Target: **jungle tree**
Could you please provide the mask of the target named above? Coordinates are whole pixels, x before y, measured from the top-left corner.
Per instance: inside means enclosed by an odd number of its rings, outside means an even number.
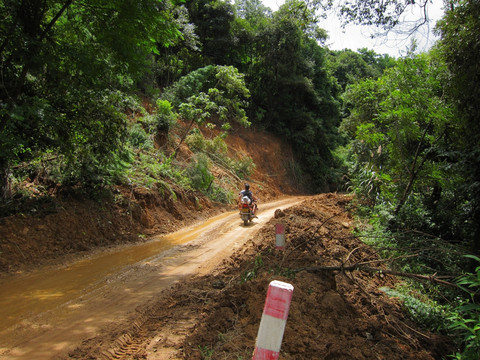
[[[458,169],[464,178],[464,186],[462,186],[469,215],[466,223],[473,241],[473,248],[477,255],[480,251],[480,65],[478,61],[480,57],[480,5],[479,1],[465,0],[466,1],[451,2],[448,11],[438,26],[441,37],[440,44],[440,49],[451,73],[448,84],[450,98],[456,106],[460,126],[458,143],[460,158]]]
[[[252,94],[249,117],[252,122],[283,137],[292,144],[302,167],[311,191],[327,190],[332,182],[330,169],[333,165],[331,151],[337,141],[336,129],[339,120],[338,105],[334,95],[334,83],[326,68],[325,49],[318,44],[326,39],[326,32],[316,26],[316,15],[301,1],[289,0],[273,16],[271,20],[259,29],[251,46],[253,59],[246,68],[247,82]]]
[[[349,117],[343,121],[342,127],[355,140],[350,144],[354,157],[354,173],[353,184],[373,206],[380,205],[389,209],[389,221],[398,222],[405,207],[406,215],[412,222],[415,214],[420,215],[421,220],[416,223],[422,230],[439,232],[439,229],[427,228],[441,226],[437,213],[441,204],[449,206],[451,211],[458,210],[463,206],[462,202],[451,201],[461,179],[456,176],[451,167],[452,138],[456,131],[457,126],[452,112],[452,107],[445,99],[444,81],[447,76],[445,67],[433,56],[425,55],[411,56],[398,60],[396,66],[385,71],[384,75],[377,80],[369,79],[349,87],[345,96],[348,102],[355,105]],[[451,222],[443,236],[452,236],[461,224]]]
[[[64,171],[87,171],[100,168],[111,160],[121,141],[124,127],[124,117],[120,111],[122,102],[118,92],[131,88],[149,69],[149,55],[157,51],[157,44],[167,44],[180,35],[169,9],[172,1],[144,0],[140,1],[122,0],[113,2],[104,0],[81,2],[74,1],[4,0],[0,2],[0,69],[2,74],[0,88],[0,199],[6,199],[9,191],[8,181],[11,165],[30,160],[42,152],[55,151],[65,157],[67,166]]]

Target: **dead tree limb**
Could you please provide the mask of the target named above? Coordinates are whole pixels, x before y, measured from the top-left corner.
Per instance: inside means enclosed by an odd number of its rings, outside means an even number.
[[[305,271],[310,272],[333,271],[349,272],[356,271],[361,271],[371,273],[380,273],[392,275],[401,277],[410,278],[416,280],[433,282],[447,287],[454,288],[460,288],[456,284],[451,282],[440,279],[436,274],[428,275],[417,274],[401,272],[385,269],[369,267],[356,264],[352,265],[346,266],[329,266],[309,267],[296,270],[296,272]]]

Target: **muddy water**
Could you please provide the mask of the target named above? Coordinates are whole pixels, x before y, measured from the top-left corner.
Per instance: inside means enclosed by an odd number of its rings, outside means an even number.
[[[145,243],[126,247],[117,251],[100,254],[59,269],[46,269],[22,276],[17,276],[0,281],[0,332],[32,316],[54,308],[102,286],[108,276],[113,274],[126,265],[130,265],[159,254],[175,246],[189,242],[198,236],[212,223],[226,218],[235,212],[229,212],[213,218],[195,227],[154,239]]]

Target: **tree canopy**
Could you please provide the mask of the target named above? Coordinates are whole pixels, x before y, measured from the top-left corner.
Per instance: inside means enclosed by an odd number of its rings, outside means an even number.
[[[72,1],[39,1],[33,0],[11,1],[0,1],[1,22],[0,29],[0,49],[2,81],[0,89],[0,167],[1,197],[5,197],[9,191],[7,180],[10,166],[33,158],[46,151],[57,151],[66,157],[66,172],[93,166],[99,168],[110,161],[120,145],[124,128],[123,101],[120,91],[134,86],[149,69],[149,55],[158,51],[157,45],[167,46],[181,36],[170,9],[176,4],[169,1],[146,0],[140,1],[91,1],[87,3]]]

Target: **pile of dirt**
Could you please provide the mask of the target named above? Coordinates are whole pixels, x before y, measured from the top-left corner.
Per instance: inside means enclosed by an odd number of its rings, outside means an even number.
[[[381,287],[394,287],[398,280],[388,275],[318,270],[325,267],[346,265],[363,261],[371,261],[372,266],[382,266],[375,252],[352,235],[353,221],[348,212],[350,197],[325,193],[285,211],[281,211],[241,249],[223,263],[213,274],[177,284],[160,299],[137,310],[129,321],[86,341],[69,355],[69,359],[101,358],[114,359],[251,359],[269,282],[273,280],[284,281],[295,286],[281,351],[280,359],[439,359],[453,352],[448,339],[419,329],[405,316],[399,303],[385,295]],[[275,250],[275,225],[278,221],[285,225],[287,244],[285,251]]]

